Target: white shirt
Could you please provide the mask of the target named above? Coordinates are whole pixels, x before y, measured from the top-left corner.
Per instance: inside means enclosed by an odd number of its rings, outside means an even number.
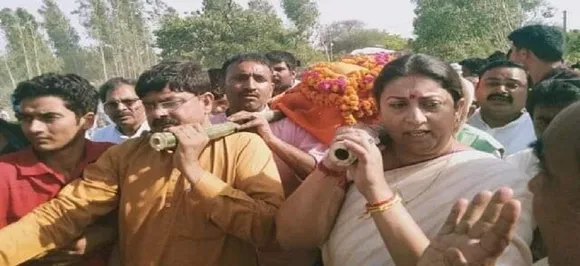
[[[142,133],[151,130],[147,122],[143,122],[139,128],[136,133],[131,136],[127,136],[120,132],[115,124],[110,125],[102,128],[97,129],[90,137],[91,140],[97,142],[108,142],[118,144],[123,142],[129,139],[140,137]]]
[[[480,110],[479,108],[469,120],[468,124],[486,132],[490,134],[504,146],[505,150],[505,156],[509,155],[528,148],[530,144],[537,140],[536,139],[533,123],[529,113],[525,112],[517,119],[502,127],[491,128],[489,125],[484,122],[481,116]]]
[[[529,148],[511,155],[505,158],[506,161],[513,164],[526,173],[530,179],[532,178],[540,172],[539,159],[535,155],[532,148]]]
[[[542,259],[533,264],[533,266],[549,266],[548,258],[543,258],[545,259]]]

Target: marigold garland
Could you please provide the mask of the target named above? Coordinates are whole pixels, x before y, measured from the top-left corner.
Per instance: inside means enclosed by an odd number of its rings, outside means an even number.
[[[372,92],[373,82],[380,72],[384,65],[394,59],[388,54],[382,53],[374,55],[366,55],[348,56],[342,59],[340,62],[359,66],[365,69],[354,71],[345,75],[334,72],[331,67],[332,62],[322,63],[315,64],[302,74],[301,82],[297,88],[311,101],[316,105],[323,106],[331,106],[338,107],[344,119],[345,125],[351,125],[356,124],[358,120],[372,117],[378,114],[377,104],[372,96]]]

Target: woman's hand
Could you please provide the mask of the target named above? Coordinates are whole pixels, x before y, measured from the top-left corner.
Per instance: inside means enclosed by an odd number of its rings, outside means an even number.
[[[366,130],[355,128],[341,128],[338,131],[333,143],[341,142],[357,159],[356,163],[342,170],[347,170],[351,176],[356,186],[361,193],[368,201],[373,203],[386,200],[392,197],[393,193],[390,189],[384,177],[382,155],[373,137]],[[323,162],[329,168],[335,170],[342,167],[328,159],[328,155]]]
[[[466,200],[460,200],[454,206],[439,233],[424,252],[419,261],[418,266],[487,266],[494,265],[497,259],[509,245],[515,231],[516,223],[520,214],[520,203],[513,199],[513,191],[508,188],[502,188],[493,194],[488,191],[481,192],[468,204]]]

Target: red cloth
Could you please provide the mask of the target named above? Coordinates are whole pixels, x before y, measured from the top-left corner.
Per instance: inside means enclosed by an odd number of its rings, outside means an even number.
[[[68,183],[66,179],[62,174],[55,172],[37,158],[31,147],[20,151],[0,156],[0,228],[17,221],[38,206],[46,202],[55,196]],[[86,140],[85,156],[74,172],[73,177],[77,178],[81,177],[82,172],[87,165],[97,160],[99,156],[114,144],[93,142]],[[89,257],[81,265],[105,265],[108,259],[101,256]]]

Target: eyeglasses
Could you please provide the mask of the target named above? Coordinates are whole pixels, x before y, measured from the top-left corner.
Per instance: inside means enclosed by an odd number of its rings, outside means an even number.
[[[186,100],[184,99],[160,102],[158,103],[145,103],[143,104],[146,111],[147,112],[152,112],[159,108],[160,108],[167,111],[173,111],[179,108],[184,104],[189,101],[197,97],[198,96],[194,96]]]
[[[121,104],[127,108],[130,108],[137,102],[141,100],[137,98],[133,98],[135,99],[126,99],[114,101],[110,101],[105,103],[104,105],[104,109],[111,110],[117,109],[119,106],[119,104]]]

